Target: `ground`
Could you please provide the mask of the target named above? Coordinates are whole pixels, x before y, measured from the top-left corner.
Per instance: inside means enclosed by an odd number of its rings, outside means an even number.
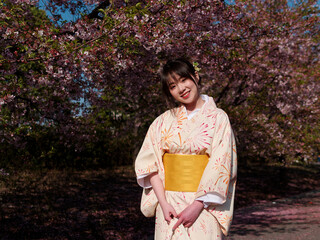
[[[296,195],[286,198],[278,199],[274,201],[254,204],[246,207],[240,208],[235,211],[233,222],[229,236],[224,240],[268,240],[272,239],[279,240],[318,240],[320,235],[320,190],[316,190]]]
[[[10,172],[8,176],[4,175],[0,176],[0,239],[145,239],[153,234],[154,223],[152,218],[146,218],[140,213],[139,205],[141,190],[136,182],[132,166],[126,166],[112,169],[77,171],[47,170]],[[240,166],[238,177],[235,205],[236,211],[261,204],[268,204],[281,199],[320,189],[320,165],[288,167],[267,166]],[[235,220],[235,224],[240,224],[239,220]]]

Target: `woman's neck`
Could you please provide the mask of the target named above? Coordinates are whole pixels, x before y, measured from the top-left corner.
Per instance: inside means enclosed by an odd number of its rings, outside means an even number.
[[[196,109],[201,108],[205,102],[199,94],[197,101],[196,101],[193,103],[187,104],[189,105],[184,105],[186,109],[188,114],[192,112]]]

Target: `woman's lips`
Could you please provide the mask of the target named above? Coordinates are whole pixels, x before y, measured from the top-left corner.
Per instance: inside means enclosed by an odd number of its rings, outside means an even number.
[[[182,95],[180,96],[185,99],[189,97],[190,93],[190,91]]]

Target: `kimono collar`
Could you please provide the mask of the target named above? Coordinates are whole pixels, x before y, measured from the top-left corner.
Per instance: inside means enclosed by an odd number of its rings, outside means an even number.
[[[205,102],[201,108],[198,108],[194,110],[190,113],[188,114],[185,106],[183,106],[183,108],[188,120],[192,119],[195,114],[200,111],[200,109],[205,107],[205,106],[209,101],[209,97],[206,95],[201,94],[200,96]]]

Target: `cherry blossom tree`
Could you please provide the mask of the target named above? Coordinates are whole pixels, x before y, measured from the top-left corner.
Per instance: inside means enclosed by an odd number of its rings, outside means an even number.
[[[160,81],[157,73],[160,65],[170,58],[185,56],[198,64],[203,81],[202,91],[213,96],[219,106],[225,110],[230,117],[238,142],[240,160],[250,159],[290,163],[297,160],[311,161],[319,151],[319,128],[317,122],[319,117],[319,8],[314,1],[299,1],[294,6],[284,1],[263,1],[259,0],[237,1],[231,4],[223,1],[157,1],[153,0],[139,1],[83,1],[49,0],[45,5],[52,16],[37,8],[37,1],[9,0],[1,2],[0,28],[1,40],[0,67],[1,153],[10,150],[14,158],[18,154],[23,161],[37,159],[44,161],[55,158],[75,165],[106,161],[113,164],[123,164],[130,163],[145,134],[147,127],[155,117],[166,109],[160,90]],[[64,22],[58,14],[67,10],[79,16],[76,21]]]

